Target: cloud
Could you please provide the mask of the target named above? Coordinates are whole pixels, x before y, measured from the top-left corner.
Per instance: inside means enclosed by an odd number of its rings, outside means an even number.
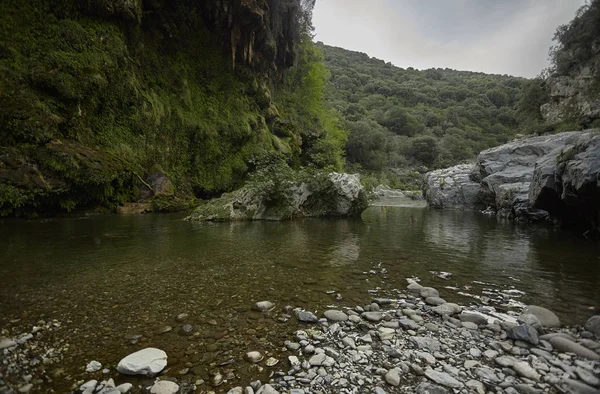
[[[559,25],[568,23],[585,0],[419,0],[317,0],[313,18],[316,31],[316,39],[327,44],[363,52],[402,67],[414,67],[420,69],[437,67],[530,77],[537,75],[547,66],[548,51],[554,32]]]

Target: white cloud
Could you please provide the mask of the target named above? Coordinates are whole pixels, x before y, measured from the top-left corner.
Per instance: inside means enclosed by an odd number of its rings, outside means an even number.
[[[316,39],[327,44],[364,52],[402,67],[428,68],[439,67],[532,77],[538,74],[547,64],[547,55],[554,32],[558,26],[571,20],[575,12],[586,0],[420,0],[317,0],[313,20],[316,30]]]

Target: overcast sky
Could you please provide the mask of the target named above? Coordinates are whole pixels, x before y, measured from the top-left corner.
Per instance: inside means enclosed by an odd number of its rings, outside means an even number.
[[[573,18],[577,9],[584,4],[586,0],[317,0],[313,16],[316,35],[315,40],[331,45],[362,52],[405,68],[411,66],[418,69],[437,67],[530,77],[538,75],[548,64],[548,52],[554,32],[559,25],[567,23]]]

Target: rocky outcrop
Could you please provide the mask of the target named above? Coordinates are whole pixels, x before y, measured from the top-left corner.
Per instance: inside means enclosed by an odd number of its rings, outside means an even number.
[[[576,223],[590,221],[594,227],[598,225],[600,209],[600,134],[592,132],[586,132],[580,134],[574,143],[556,149],[539,161],[533,175],[533,181],[529,190],[529,201],[533,207],[546,210],[567,221]]]
[[[475,209],[485,206],[498,213],[498,217],[537,220],[551,216],[564,222],[583,223],[596,227],[600,210],[600,136],[597,129],[580,132],[567,132],[546,136],[538,136],[514,141],[504,145],[481,152],[475,165],[462,165],[427,173],[425,195],[429,204],[433,207],[442,208],[466,208]]]
[[[219,198],[211,200],[197,208],[187,219],[194,221],[268,220],[283,220],[301,217],[332,216],[342,217],[359,216],[368,206],[367,195],[362,185],[358,174],[351,174],[331,173],[320,179],[308,180],[294,183],[290,182],[283,190],[277,190],[277,193],[266,193],[263,187],[258,188],[248,185],[234,192],[225,194]]]
[[[430,206],[437,208],[478,208],[481,204],[481,187],[478,178],[477,166],[473,164],[462,164],[452,167],[430,172],[425,175],[425,185],[423,193]]]

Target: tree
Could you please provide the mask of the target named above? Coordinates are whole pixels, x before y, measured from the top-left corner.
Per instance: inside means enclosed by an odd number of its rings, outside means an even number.
[[[428,167],[432,167],[439,154],[439,148],[437,142],[435,138],[431,136],[420,136],[412,140],[408,153],[408,155],[414,158],[415,160]]]
[[[404,109],[399,107],[395,107],[385,112],[380,124],[388,128],[392,132],[399,135],[413,136],[421,130],[421,126],[413,116]]]

